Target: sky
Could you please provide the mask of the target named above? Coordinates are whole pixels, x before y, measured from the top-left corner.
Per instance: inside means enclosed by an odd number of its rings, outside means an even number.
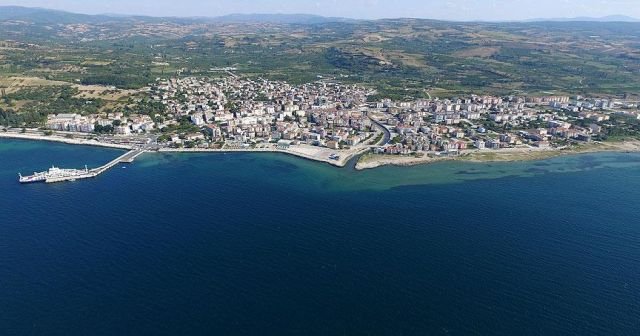
[[[597,17],[612,15],[624,15],[640,18],[640,0],[208,0],[56,0],[0,0],[0,5],[13,5],[49,8],[89,14],[131,14],[157,16],[218,16],[235,13],[280,13],[289,14],[300,13],[363,19],[393,18],[406,17],[464,21],[469,20],[499,21],[506,20],[520,20],[536,18],[563,18],[584,16]]]

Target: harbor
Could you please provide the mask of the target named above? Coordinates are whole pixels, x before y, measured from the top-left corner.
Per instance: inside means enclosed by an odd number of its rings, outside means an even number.
[[[86,165],[84,169],[63,169],[53,166],[46,171],[42,172],[35,172],[31,175],[24,176],[19,173],[19,182],[23,184],[36,183],[42,182],[47,183],[57,183],[70,181],[74,181],[82,179],[93,178],[112,168],[120,163],[131,163],[139,156],[146,151],[143,149],[133,149],[109,162],[102,166],[90,170]]]

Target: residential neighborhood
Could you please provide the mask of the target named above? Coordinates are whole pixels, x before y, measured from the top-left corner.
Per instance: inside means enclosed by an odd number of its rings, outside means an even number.
[[[389,99],[374,100],[375,90],[330,80],[321,80],[301,85],[294,85],[280,81],[243,78],[225,70],[230,75],[218,78],[194,77],[159,79],[147,89],[150,100],[165,106],[165,113],[153,115],[113,113],[109,114],[67,114],[49,115],[45,128],[58,131],[107,134],[113,142],[121,142],[132,136],[146,136],[160,148],[175,149],[247,150],[268,148],[284,151],[299,148],[310,153],[322,149],[321,155],[334,158],[353,149],[359,153],[366,149],[375,154],[406,155],[410,154],[451,156],[480,150],[565,148],[574,144],[603,140],[620,128],[619,124],[613,125],[610,120],[640,120],[639,103],[623,100],[556,95],[544,96],[508,96],[504,97],[473,95],[450,99],[437,98],[396,101]]]

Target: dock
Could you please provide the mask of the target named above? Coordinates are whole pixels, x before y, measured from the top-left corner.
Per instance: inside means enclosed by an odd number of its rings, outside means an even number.
[[[93,169],[75,170],[71,173],[65,174],[37,173],[40,178],[29,180],[29,177],[26,178],[20,175],[20,182],[25,184],[24,180],[28,183],[42,181],[48,183],[56,183],[96,177],[120,163],[131,163],[139,156],[146,151],[143,149],[133,149],[109,162],[102,166]],[[57,171],[61,171],[54,167]],[[70,169],[65,171],[71,171]]]
[[[111,168],[120,163],[132,163],[137,157],[145,152],[144,150],[140,149],[134,149],[120,156],[104,165],[100,167],[89,170],[89,174],[94,174],[93,178],[94,177],[106,171]]]

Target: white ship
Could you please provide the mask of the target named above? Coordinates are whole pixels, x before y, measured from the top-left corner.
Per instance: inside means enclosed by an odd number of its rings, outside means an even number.
[[[80,178],[87,177],[91,175],[86,165],[84,169],[61,169],[57,167],[53,166],[47,171],[43,172],[36,172],[32,175],[27,176],[23,176],[19,173],[19,183],[26,183],[45,182],[49,183],[69,180],[73,180],[76,178]]]

